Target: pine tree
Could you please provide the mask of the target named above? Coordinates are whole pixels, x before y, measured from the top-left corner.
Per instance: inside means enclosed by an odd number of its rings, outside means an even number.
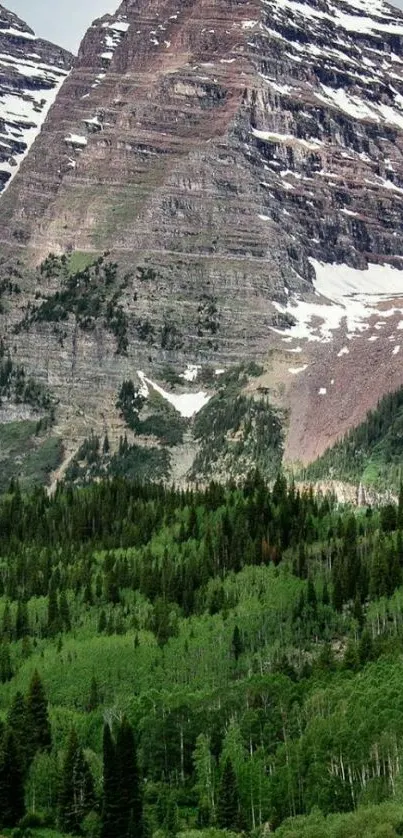
[[[15,635],[18,640],[24,637],[29,634],[29,623],[27,603],[19,600],[17,605],[16,626]]]
[[[240,631],[238,626],[235,625],[232,637],[231,649],[235,660],[237,662],[243,650],[243,645]]]
[[[51,746],[51,730],[48,712],[48,704],[43,685],[37,670],[35,670],[30,685],[28,693],[27,702],[28,717],[30,729],[30,737],[31,751],[33,756],[39,750],[49,750]]]
[[[124,717],[118,731],[116,745],[116,758],[119,771],[119,826],[121,838],[142,838],[143,830],[142,796],[140,786],[133,730],[127,719]]]
[[[349,669],[356,672],[359,668],[360,662],[357,646],[355,642],[351,639],[349,639],[344,653],[343,660],[343,666],[347,669]]]
[[[61,623],[58,600],[57,591],[52,584],[49,586],[48,599],[47,632],[49,636],[54,636],[61,630]]]
[[[67,632],[71,631],[71,623],[69,606],[67,600],[66,593],[63,589],[60,594],[59,603],[59,609],[60,621],[65,631]]]
[[[344,601],[340,570],[337,562],[333,567],[333,579],[332,602],[333,607],[337,612],[341,612],[343,608],[343,603]]]
[[[98,683],[94,675],[91,681],[90,689],[90,693],[88,702],[87,707],[88,712],[91,712],[97,708],[100,702],[99,699]]]
[[[217,811],[217,825],[222,829],[237,830],[239,817],[239,797],[236,776],[230,759],[227,756],[224,765],[218,792]]]
[[[372,638],[368,630],[366,628],[363,632],[359,643],[358,652],[360,663],[363,665],[368,662],[374,659],[374,647]]]
[[[362,629],[364,622],[364,615],[362,606],[360,598],[357,593],[354,600],[353,609],[353,616],[357,621],[360,629]]]
[[[9,602],[7,601],[4,608],[2,620],[2,629],[1,627],[2,640],[6,641],[11,639],[13,631],[12,628],[12,622],[10,606]]]
[[[6,732],[0,753],[0,823],[1,827],[15,827],[24,814],[25,809],[23,772],[18,753],[13,732],[9,730]]]
[[[27,703],[24,696],[21,692],[16,692],[7,716],[7,729],[13,733],[14,739],[19,761],[24,775],[26,775],[30,762],[30,734]]]
[[[315,616],[317,611],[317,597],[315,587],[313,581],[311,577],[309,577],[307,585],[307,604],[311,611],[313,616]]]
[[[70,734],[68,746],[63,767],[59,798],[59,823],[62,830],[66,832],[76,834],[80,832],[82,821],[95,805],[95,799],[93,778],[87,761],[78,740],[76,731],[73,727]]]
[[[11,659],[10,649],[10,645],[7,641],[7,643],[0,643],[0,682],[5,683],[11,680],[14,674]]]
[[[116,748],[109,725],[105,725],[103,735],[103,787],[101,817],[101,838],[121,838],[118,826],[119,812],[119,773],[117,761]]]
[[[97,631],[99,635],[100,634],[104,633],[107,627],[107,620],[106,615],[104,610],[102,609],[99,616]]]

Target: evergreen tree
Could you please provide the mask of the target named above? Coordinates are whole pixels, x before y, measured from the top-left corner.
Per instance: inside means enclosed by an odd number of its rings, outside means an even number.
[[[24,775],[25,775],[29,767],[30,757],[30,734],[27,703],[24,696],[21,692],[16,692],[7,716],[7,729],[13,733],[15,745],[21,767]]]
[[[11,639],[13,633],[12,620],[10,606],[9,602],[7,601],[4,608],[2,620],[2,630],[1,628],[2,639],[6,641]]]
[[[98,629],[97,627],[98,634],[102,634],[106,631],[107,625],[107,618],[104,609],[102,609],[99,616],[98,625]]]
[[[91,712],[97,708],[100,702],[99,698],[98,683],[94,675],[91,681],[90,689],[90,693],[88,702],[87,707],[88,712]]]
[[[19,600],[17,605],[16,626],[15,635],[18,640],[29,634],[29,623],[27,603]]]
[[[71,631],[71,625],[70,612],[66,594],[66,593],[63,589],[60,594],[59,603],[59,613],[60,621],[65,631],[67,632]]]
[[[360,662],[362,665],[374,659],[374,647],[372,638],[368,630],[364,630],[361,637],[358,648],[358,653]]]
[[[133,730],[127,719],[124,718],[118,730],[116,745],[116,759],[119,772],[119,827],[121,838],[143,838],[143,821],[142,800]]]
[[[232,653],[236,662],[237,662],[243,650],[243,646],[241,634],[238,626],[235,625],[232,637],[231,647]]]
[[[10,649],[10,645],[7,641],[7,643],[0,643],[0,682],[5,683],[11,680],[14,674],[11,659]]]
[[[120,776],[115,745],[109,725],[105,724],[103,734],[103,785],[101,819],[101,838],[121,838],[119,827],[119,786]]]
[[[230,759],[227,757],[225,761],[218,790],[217,811],[217,825],[222,829],[237,830],[239,818],[239,797],[236,776]]]
[[[66,832],[76,834],[80,832],[83,819],[94,808],[95,800],[93,778],[87,761],[78,740],[76,730],[72,728],[70,735],[62,772],[59,799],[59,823],[62,830]]]
[[[311,577],[309,577],[307,585],[307,604],[311,611],[313,616],[315,616],[317,611],[317,597],[315,587],[313,581]]]
[[[364,622],[364,615],[362,606],[360,598],[357,592],[354,600],[353,611],[353,616],[357,621],[360,629],[362,629]]]
[[[338,612],[342,612],[344,599],[343,594],[343,590],[341,580],[341,576],[338,563],[335,563],[333,567],[333,579],[332,602],[333,608]]]
[[[355,671],[359,670],[360,661],[357,646],[353,640],[349,639],[344,653],[343,660],[343,666],[347,669]]]
[[[33,755],[40,750],[49,750],[51,746],[51,730],[48,712],[48,704],[43,685],[37,670],[35,670],[29,688],[27,700],[27,706],[30,735],[31,754]]]
[[[25,809],[23,772],[13,732],[9,729],[5,734],[4,740],[0,752],[0,823],[1,827],[15,827],[24,814]]]
[[[58,600],[57,591],[52,584],[49,586],[48,599],[47,632],[49,636],[55,636],[61,629],[61,623]]]

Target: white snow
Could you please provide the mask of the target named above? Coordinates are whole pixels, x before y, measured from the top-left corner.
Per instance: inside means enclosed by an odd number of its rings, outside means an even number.
[[[323,387],[321,387],[318,392],[319,395],[326,395],[327,393],[327,389]]]
[[[189,363],[185,371],[185,372],[180,374],[180,377],[187,381],[192,382],[196,380],[198,375],[199,370],[201,369],[201,365],[191,365]]]
[[[322,141],[312,138],[308,141],[304,139],[295,137],[294,135],[274,132],[263,131],[253,128],[252,131],[253,136],[263,141],[274,143],[294,144],[295,143],[309,149],[316,149],[323,145]]]
[[[49,72],[46,82],[47,86],[51,81],[53,86],[39,87],[35,90],[25,89],[23,84],[18,92],[0,94],[0,136],[3,148],[10,148],[10,156],[5,160],[0,162],[0,171],[8,172],[11,176],[5,185],[1,194],[6,191],[19,170],[21,164],[40,132],[44,121],[68,73],[60,68],[54,70],[49,66]],[[13,143],[16,139],[21,144],[23,150],[17,154],[13,150]],[[46,66],[41,63],[40,72]],[[43,78],[39,72],[39,79]],[[18,72],[19,67],[15,65]]]
[[[399,298],[399,302],[386,311],[381,311],[383,319],[403,311],[403,272],[388,265],[380,265],[370,264],[366,270],[358,270],[342,264],[324,264],[311,259],[311,264],[315,269],[314,290],[323,300],[312,302],[293,297],[288,301],[286,307],[278,303],[272,303],[278,312],[291,314],[297,323],[289,329],[288,334],[293,338],[324,342],[332,341],[334,331],[343,327],[348,335],[354,335],[369,329],[368,321],[371,316],[379,312],[379,302],[393,298]],[[283,335],[285,331],[278,329],[273,330]],[[347,354],[346,347],[339,354]]]
[[[218,376],[223,375],[225,373],[225,369],[216,369],[215,371],[215,375]]]
[[[305,18],[312,21],[319,21],[328,22],[349,32],[364,34],[373,34],[377,32],[399,35],[403,35],[403,24],[400,18],[392,18],[386,4],[380,4],[376,10],[370,0],[359,6],[355,3],[348,1],[355,11],[360,11],[365,14],[360,15],[353,13],[344,12],[338,7],[328,2],[329,13],[307,3],[298,2],[298,0],[276,0],[275,5],[269,0],[263,0],[265,5],[273,7],[274,12],[283,8],[287,16],[292,17],[296,20]],[[378,20],[381,14],[382,19]]]
[[[11,27],[7,29],[1,29],[0,32],[1,36],[5,35],[9,35],[13,37],[18,37],[23,38],[26,40],[37,40],[36,36],[26,31],[24,31]]]
[[[329,105],[332,105],[358,120],[366,119],[378,122],[383,122],[403,128],[403,111],[401,107],[401,96],[399,99],[399,94],[395,95],[395,102],[397,109],[382,103],[373,103],[365,101],[358,96],[354,96],[348,93],[342,88],[335,89],[325,85],[321,84],[320,89],[322,93],[314,90],[314,95],[319,99]]]
[[[292,374],[292,375],[296,375],[306,370],[308,366],[308,364],[305,364],[299,367],[292,367],[288,369],[288,372]]]
[[[70,133],[67,137],[64,138],[65,143],[70,144],[74,146],[85,147],[88,143],[88,141],[86,137]]]
[[[96,127],[102,128],[102,124],[97,116],[92,117],[84,119],[83,122],[87,125],[92,125]]]
[[[157,392],[170,403],[183,417],[190,418],[201,410],[209,401],[211,397],[204,392],[192,393],[177,395],[168,392],[148,378],[142,371],[137,371],[137,373],[142,385],[141,391],[143,395],[149,395],[149,386]]]
[[[124,33],[127,32],[131,25],[127,22],[119,20],[111,23],[106,22],[102,24],[103,28],[111,29],[111,30]]]
[[[397,355],[399,353],[400,349],[400,345],[396,345],[393,350],[392,355]]]

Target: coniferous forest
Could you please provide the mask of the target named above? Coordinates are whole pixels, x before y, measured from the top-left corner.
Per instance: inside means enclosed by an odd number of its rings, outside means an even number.
[[[0,833],[17,838],[56,838],[60,834],[104,838],[215,838],[240,833],[257,837],[275,832],[281,838],[389,838],[403,833],[403,490],[398,505],[356,510],[340,507],[334,499],[299,492],[280,475],[270,490],[257,472],[240,485],[218,485],[188,491],[115,479],[80,488],[60,485],[51,498],[41,487],[26,496],[15,482],[0,499]]]

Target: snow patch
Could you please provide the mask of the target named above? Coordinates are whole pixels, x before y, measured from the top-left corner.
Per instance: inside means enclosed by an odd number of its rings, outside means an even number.
[[[272,303],[278,312],[291,314],[296,322],[287,333],[293,338],[324,342],[330,342],[333,337],[333,332],[343,327],[349,336],[365,331],[369,328],[368,319],[378,311],[379,302],[395,297],[402,299],[397,305],[386,311],[382,311],[383,318],[392,316],[396,313],[403,312],[403,272],[388,265],[380,265],[370,264],[366,270],[358,270],[342,264],[327,264],[311,259],[310,261],[315,270],[316,276],[313,282],[315,292],[323,299],[319,302],[312,302],[293,297],[288,301],[286,307],[278,303]],[[284,335],[284,330],[273,329],[278,333]],[[342,350],[340,354],[348,354]]]
[[[293,367],[288,369],[288,372],[292,374],[292,375],[296,375],[306,370],[308,366],[308,364],[305,364],[299,367]]]
[[[7,190],[18,171],[20,166],[41,130],[44,121],[61,87],[69,73],[60,68],[53,69],[49,66],[45,80],[39,73],[38,79],[39,83],[38,89],[33,90],[24,88],[24,83],[18,92],[0,94],[0,138],[3,148],[11,150],[9,158],[0,162],[0,172],[8,172],[10,176],[1,193],[2,195]],[[17,140],[22,150],[17,152],[13,149],[13,143]],[[41,64],[40,69],[45,68],[46,65]]]
[[[89,143],[86,137],[70,133],[67,137],[64,138],[64,142],[71,145],[80,147],[84,147]]]
[[[145,375],[142,371],[137,371],[137,373],[142,385],[141,392],[144,395],[149,395],[149,386],[157,392],[164,398],[184,417],[189,418],[198,413],[209,401],[211,397],[204,392],[192,393],[177,395],[168,392],[148,378]]]
[[[196,380],[198,375],[199,370],[201,369],[201,365],[191,365],[189,364],[186,369],[185,372],[180,374],[180,377],[187,381],[192,382]]]

